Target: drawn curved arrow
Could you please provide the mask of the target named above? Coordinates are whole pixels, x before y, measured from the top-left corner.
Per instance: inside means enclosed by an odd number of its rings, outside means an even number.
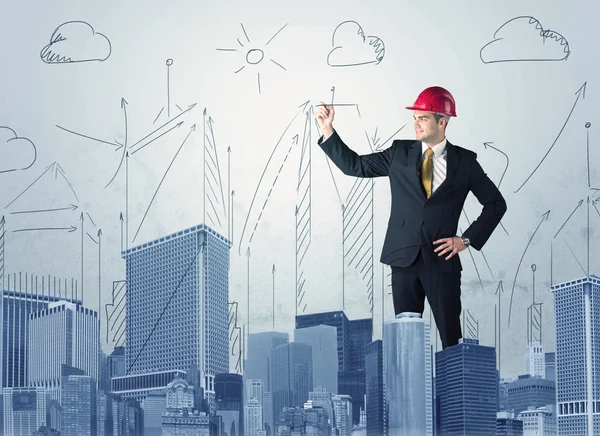
[[[288,125],[284,130],[272,151],[262,173],[253,196],[244,224],[239,240],[238,250],[238,254],[241,255],[241,247],[244,240],[244,236],[246,232],[247,225],[254,208],[257,197],[264,179],[268,172],[275,171],[270,167],[277,164],[273,162],[274,156],[279,155],[278,150],[281,143],[287,132],[298,116],[305,112],[310,102],[309,100],[299,106],[299,111],[294,116]],[[254,229],[256,229],[255,225]]]
[[[583,199],[579,201],[577,205],[558,230],[554,236],[553,239],[555,239],[566,224],[576,211],[578,208],[582,206],[584,199]]]
[[[531,173],[514,193],[518,193],[520,190],[529,180],[541,165],[557,142],[560,137],[570,118],[581,96],[585,99],[585,93],[587,82],[583,82],[585,83],[580,87],[576,93],[577,97],[564,123],[555,139],[538,164]]]
[[[502,182],[509,165],[509,158],[507,154],[501,150],[491,145],[494,142],[484,142],[483,144],[485,149],[489,148],[488,147],[497,151],[503,155],[505,157],[506,161],[505,167],[503,171],[502,175],[498,183],[498,188],[499,188]]]
[[[516,281],[521,264],[529,246],[534,237],[544,220],[547,220],[551,210],[549,210],[543,214],[541,219],[535,230],[529,240],[521,256],[515,275],[513,283],[511,292],[511,296],[509,306],[508,325],[510,326],[511,311],[512,309],[512,303]]]

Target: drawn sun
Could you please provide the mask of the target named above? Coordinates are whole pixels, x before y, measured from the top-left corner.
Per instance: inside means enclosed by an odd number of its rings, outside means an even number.
[[[265,58],[265,49],[253,47],[254,48],[247,48],[238,37],[237,41],[240,46],[246,50],[245,57],[245,64],[235,71],[233,73],[238,73],[244,69],[248,65],[255,66],[260,64]],[[265,43],[265,48],[286,26],[290,23],[286,23]],[[242,51],[242,49],[234,48],[218,48],[217,51]],[[251,42],[245,29],[242,23],[240,23],[247,43]],[[257,72],[257,79],[259,94],[261,91],[260,72]],[[269,58],[270,61],[284,70],[287,71],[282,65],[273,59]]]

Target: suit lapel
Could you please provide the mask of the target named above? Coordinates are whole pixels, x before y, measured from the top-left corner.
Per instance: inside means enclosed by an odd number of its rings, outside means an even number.
[[[411,175],[411,179],[415,185],[416,188],[425,195],[425,191],[421,182],[420,177],[420,167],[422,152],[422,143],[419,141],[414,141],[408,150],[407,157],[407,164]]]

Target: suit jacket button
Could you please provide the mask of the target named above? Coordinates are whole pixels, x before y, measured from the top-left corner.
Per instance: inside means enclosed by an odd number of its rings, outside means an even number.
[[[423,226],[426,226],[426,222],[424,220],[422,223]]]

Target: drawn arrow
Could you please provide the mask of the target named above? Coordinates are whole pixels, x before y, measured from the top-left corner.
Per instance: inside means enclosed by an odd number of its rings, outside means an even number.
[[[264,178],[270,168],[271,162],[276,154],[278,150],[280,144],[289,129],[300,114],[304,113],[310,102],[310,99],[299,106],[299,109],[283,132],[273,149],[262,173],[253,196],[245,222],[242,231],[238,248],[238,254],[242,255],[241,254],[241,247],[248,222],[253,211],[254,206]]]
[[[275,264],[273,264],[272,268],[272,272],[273,290],[272,288],[273,295],[272,300],[273,304],[272,321],[272,326],[273,332],[275,329],[275,274],[276,270],[275,268]]]
[[[169,171],[176,159],[178,155],[187,141],[192,132],[196,130],[196,124],[191,126],[191,127],[188,133],[185,138],[182,142],[170,163],[161,180],[146,210],[134,237],[133,242],[136,239],[143,224],[149,210],[157,194]]]
[[[483,144],[485,149],[490,148],[494,150],[495,150],[503,155],[506,161],[505,167],[499,182],[498,183],[498,188],[499,188],[502,182],[509,165],[509,158],[507,154],[501,150],[491,145],[494,142],[484,142]]]
[[[184,125],[184,121],[180,121],[179,123],[162,133],[158,136],[149,141],[143,145],[132,151],[132,155],[144,148],[155,141],[159,139],[173,130],[179,128],[183,123]]]
[[[123,222],[124,220],[122,212],[120,212],[120,218],[119,216],[121,231],[121,252],[123,252]]]
[[[401,127],[382,143],[378,144],[379,139],[380,138],[376,137],[377,131],[377,127],[375,133],[375,134],[372,139],[373,139],[372,144],[370,148],[373,150],[373,145],[374,147],[374,151],[381,151],[385,145],[389,143],[389,141],[393,139],[406,125],[405,123],[402,127]],[[367,133],[365,130],[365,134]]]
[[[246,254],[247,260],[247,315],[248,331],[250,331],[250,315],[249,317],[250,311],[250,256],[251,256],[250,252],[250,248],[248,245]]]
[[[235,209],[233,206],[235,192],[233,189],[231,192],[231,201],[232,205],[231,216],[232,216],[231,221],[231,238],[230,240],[232,245],[233,245],[234,231],[234,227],[233,229],[234,223],[234,218],[233,220],[234,215],[234,211]]]
[[[83,211],[80,216],[81,226],[81,292],[82,298],[83,300],[84,278],[84,218]]]
[[[189,105],[187,109],[178,115],[163,124],[141,139],[130,146],[132,148],[139,144],[158,131],[175,120],[191,110],[195,107],[197,103],[196,103]],[[117,150],[121,148],[120,146]]]
[[[126,158],[126,224],[125,228],[126,232],[126,249],[129,249],[129,245],[130,241],[129,236],[129,225],[130,221],[129,208],[129,154],[127,151]]]
[[[68,226],[70,227],[44,227],[36,228],[20,229],[14,230],[11,232],[15,232],[35,231],[45,231],[64,230],[68,230],[69,232],[73,232],[77,230],[77,227],[73,226]]]
[[[554,236],[553,239],[555,239],[563,228],[579,207],[581,207],[582,203],[583,203],[584,199],[583,199],[579,201],[577,205],[561,226]]]
[[[101,229],[99,229],[97,234],[98,238],[98,305],[99,303],[98,309],[98,313],[99,321],[100,323],[101,305],[101,239],[102,233]]]
[[[70,210],[75,210],[79,207],[76,205],[72,204],[68,207],[56,208],[51,209],[35,210],[11,212],[11,214],[21,214],[38,213],[51,212],[55,211]]]
[[[513,283],[511,292],[511,296],[509,306],[509,310],[508,325],[510,326],[511,311],[512,307],[512,303],[516,281],[521,264],[529,246],[534,237],[544,220],[547,220],[551,210],[549,210],[543,214],[541,219],[535,230],[529,240],[523,252],[518,265],[515,275]]]
[[[228,210],[227,214],[228,220],[228,238],[230,242],[232,241],[231,237],[230,226],[232,225],[231,214],[231,204],[232,200],[231,197],[231,193],[228,197]],[[230,175],[231,153],[231,147],[229,146],[227,150],[228,156],[228,167],[227,174],[228,180],[227,191],[228,193],[232,192],[230,189]]]
[[[585,99],[585,93],[587,82],[583,82],[585,83],[578,89],[576,93],[577,97],[564,123],[555,139],[538,164],[531,173],[514,193],[518,193],[520,189],[524,186],[537,170],[541,165],[548,155],[560,137],[570,118],[581,96]]]

